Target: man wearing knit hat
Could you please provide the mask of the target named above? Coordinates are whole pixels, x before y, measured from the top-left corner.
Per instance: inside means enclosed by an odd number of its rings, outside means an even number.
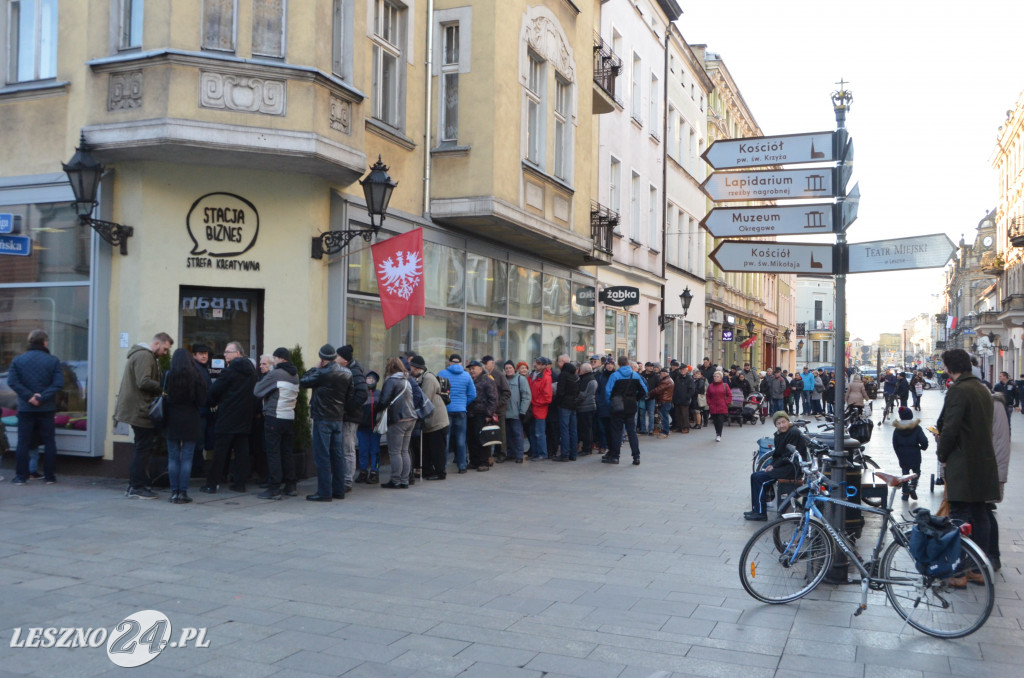
[[[336,360],[337,356],[336,349],[331,344],[325,344],[319,351],[320,364],[305,373],[300,380],[300,387],[314,389],[310,404],[310,414],[313,421],[313,457],[317,472],[317,492],[306,497],[307,501],[329,502],[333,499],[345,499],[345,466],[342,439],[342,428],[346,404],[352,395],[352,372],[346,367],[342,367]]]
[[[369,390],[366,383],[363,368],[354,358],[354,348],[350,345],[345,345],[337,349],[337,356],[336,360],[341,366],[349,369],[352,374],[352,382],[353,390],[351,398],[346,402],[342,436],[345,461],[345,477],[346,491],[351,490],[354,482],[354,474],[356,467],[356,445],[359,426],[363,418],[363,407],[369,395]],[[365,468],[361,476],[365,482],[367,472]]]
[[[293,440],[294,412],[299,391],[297,369],[290,361],[291,355],[287,348],[281,347],[272,352],[273,367],[257,383],[254,389],[254,395],[263,400],[264,444],[268,468],[269,482],[265,491],[258,496],[262,499],[280,500],[283,495],[296,496],[296,476],[292,454],[293,450]]]

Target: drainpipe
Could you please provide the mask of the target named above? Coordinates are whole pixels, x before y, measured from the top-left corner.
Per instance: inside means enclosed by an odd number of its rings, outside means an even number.
[[[667,25],[665,40],[663,72],[662,76],[663,88],[662,104],[663,103],[662,167],[662,218],[661,277],[666,280],[667,264],[667,177],[668,109],[668,79],[669,45],[670,35],[673,25],[670,21]],[[665,300],[666,284],[662,284],[661,313],[664,317],[666,311]],[[666,354],[663,358],[663,363],[670,357]],[[663,348],[664,344],[663,338],[659,343]]]
[[[423,150],[424,154],[423,183],[423,214],[425,218],[429,218],[430,211],[431,153],[430,141],[432,122],[432,68],[433,46],[433,24],[434,0],[428,0],[426,30],[425,94],[424,115],[424,137]]]

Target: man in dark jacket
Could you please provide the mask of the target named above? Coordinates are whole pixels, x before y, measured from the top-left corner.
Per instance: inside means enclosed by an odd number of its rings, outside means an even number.
[[[205,402],[200,408],[201,428],[200,438],[196,442],[193,455],[192,472],[192,477],[205,477],[205,450],[214,450],[214,438],[213,433],[215,414]],[[193,344],[192,349],[193,357],[197,368],[205,384],[207,395],[212,387],[212,379],[210,374],[209,363],[210,347],[204,344]]]
[[[329,502],[333,499],[344,499],[346,489],[345,480],[345,462],[342,439],[342,431],[347,402],[353,396],[352,371],[338,364],[336,348],[326,343],[319,351],[320,364],[304,373],[299,382],[301,388],[313,388],[313,395],[310,404],[310,415],[313,420],[313,456],[317,474],[317,492],[306,497],[307,501]]]
[[[942,410],[936,423],[938,431],[937,457],[945,466],[946,495],[950,506],[950,518],[972,523],[972,538],[987,554],[991,552],[989,515],[986,503],[1000,499],[998,471],[992,437],[993,402],[989,391],[972,372],[969,354],[960,348],[943,352],[942,360],[954,383],[947,391]],[[977,573],[968,573],[968,579],[982,576]]]
[[[293,431],[297,398],[299,391],[297,369],[290,361],[291,355],[287,348],[281,347],[273,352],[273,366],[254,387],[254,395],[262,400],[263,405],[265,450],[268,468],[269,482],[267,489],[258,496],[263,499],[278,500],[284,495],[295,496],[297,479],[292,455],[294,438]]]
[[[551,460],[556,461],[575,461],[577,457],[578,437],[577,407],[580,390],[578,378],[575,365],[571,362],[567,362],[562,367],[556,388],[553,404],[558,408],[559,416],[559,436],[561,451],[561,456],[552,455]]]
[[[767,507],[766,492],[778,479],[792,479],[798,477],[799,469],[791,460],[792,452],[788,450],[788,446],[793,445],[803,457],[806,457],[806,443],[799,429],[791,426],[789,415],[784,411],[777,411],[772,418],[777,430],[774,437],[771,463],[762,471],[756,471],[751,474],[751,498],[752,510],[744,513],[744,519],[754,521],[767,521]]]
[[[25,484],[29,476],[29,450],[37,435],[44,447],[44,474],[46,485],[55,483],[56,448],[54,419],[56,407],[56,396],[64,385],[63,372],[59,359],[51,355],[48,349],[48,333],[38,328],[28,335],[28,350],[13,360],[8,373],[8,385],[17,395],[18,443],[16,453],[16,474],[12,482],[17,485]]]
[[[690,424],[689,409],[695,393],[695,385],[687,365],[681,365],[676,373],[673,397],[674,415],[673,419],[678,431],[684,434],[689,434]]]
[[[495,463],[503,463],[508,457],[506,422],[506,409],[511,396],[511,390],[503,368],[497,368],[495,358],[487,354],[481,359],[484,369],[493,379],[497,390],[498,398],[496,413],[498,417],[498,423],[501,433],[501,448],[495,450],[493,455]]]
[[[594,420],[594,437],[599,451],[606,452],[608,445],[608,431],[610,427],[610,414],[608,398],[605,389],[607,382],[616,369],[614,362],[610,359],[602,359],[601,367],[596,375],[597,385],[597,391],[595,395],[596,409]]]
[[[497,388],[493,378],[485,371],[482,363],[474,360],[469,363],[467,367],[476,389],[476,398],[466,407],[468,416],[466,437],[469,450],[470,466],[475,466],[478,471],[488,471],[490,466],[488,450],[482,444],[480,437],[480,431],[486,424],[490,422],[495,413],[498,401]]]
[[[250,473],[249,438],[252,428],[255,401],[253,394],[257,381],[257,370],[245,355],[239,342],[229,342],[225,348],[224,354],[226,365],[210,390],[210,404],[218,407],[215,428],[214,458],[208,471],[206,485],[200,488],[203,493],[217,494],[222,475],[233,452],[234,458],[232,470],[233,482],[229,489],[238,492],[245,492],[245,483]]]
[[[363,414],[363,406],[367,399],[369,390],[365,380],[363,368],[354,358],[354,348],[350,345],[346,345],[337,349],[337,362],[351,371],[353,392],[346,405],[343,423],[343,432],[342,437],[345,460],[345,479],[346,491],[352,490],[356,465],[356,451],[358,430]]]
[[[623,355],[618,358],[619,368],[609,378],[605,386],[605,394],[609,402],[611,424],[608,434],[608,452],[602,459],[602,463],[618,464],[624,428],[631,448],[634,466],[640,464],[639,442],[636,433],[636,423],[637,401],[647,396],[647,382],[630,367],[630,362],[627,356]]]
[[[158,358],[168,353],[173,341],[167,333],[157,333],[149,343],[140,343],[130,348],[117,399],[114,416],[115,421],[130,424],[135,440],[129,468],[129,484],[125,496],[129,498],[157,498],[156,494],[147,488],[147,464],[155,443],[156,431],[149,416],[149,409],[153,400],[163,392]]]

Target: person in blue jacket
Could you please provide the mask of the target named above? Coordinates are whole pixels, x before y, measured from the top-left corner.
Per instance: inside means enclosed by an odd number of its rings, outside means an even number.
[[[618,359],[619,368],[609,377],[605,386],[605,395],[609,404],[611,428],[608,432],[608,452],[602,459],[602,463],[618,464],[624,426],[629,440],[634,465],[640,465],[639,446],[636,430],[636,415],[638,408],[638,400],[647,397],[647,384],[645,379],[631,368],[629,358],[622,354]]]
[[[16,453],[16,474],[12,482],[17,485],[25,484],[29,476],[29,451],[34,437],[38,436],[44,447],[44,475],[46,484],[56,483],[55,471],[56,459],[55,424],[56,396],[64,384],[63,373],[59,359],[51,355],[48,349],[48,334],[39,328],[28,335],[28,350],[13,360],[8,373],[8,385],[17,394],[18,406],[18,441]]]
[[[811,396],[814,391],[815,383],[815,374],[809,370],[808,366],[804,366],[801,376],[803,389],[801,393],[803,408],[805,414],[812,412]]]
[[[467,445],[466,440],[467,420],[467,406],[477,397],[476,388],[472,379],[463,367],[461,355],[453,353],[449,358],[449,364],[447,368],[439,372],[438,376],[448,379],[450,386],[450,402],[446,407],[448,412],[450,425],[446,447],[450,452],[454,449],[456,463],[458,467],[458,473],[462,474],[467,472]]]

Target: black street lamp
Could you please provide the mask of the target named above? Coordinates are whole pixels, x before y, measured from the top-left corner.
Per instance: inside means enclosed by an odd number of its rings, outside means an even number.
[[[393,191],[398,185],[387,173],[389,168],[382,163],[382,159],[379,154],[378,161],[371,166],[369,174],[359,182],[363,189],[371,224],[370,228],[326,232],[312,239],[312,258],[321,259],[324,254],[335,254],[345,249],[355,237],[361,237],[369,243],[381,229]]]
[[[86,141],[83,133],[80,138],[80,143],[74,155],[68,163],[62,163],[63,171],[67,174],[75,199],[71,206],[79,217],[80,225],[89,226],[105,241],[112,245],[119,246],[121,255],[127,255],[127,239],[133,235],[134,227],[92,218],[92,214],[98,203],[96,198],[99,186],[105,167],[91,155],[92,148]]]
[[[662,314],[659,318],[659,326],[663,331],[668,323],[679,318],[685,318],[694,296],[687,286],[679,296],[683,311],[683,314]]]
[[[751,366],[751,370],[755,370],[754,355],[754,337],[755,323],[751,318],[746,324],[747,333],[750,341],[751,341],[750,348],[750,356],[749,361]]]

